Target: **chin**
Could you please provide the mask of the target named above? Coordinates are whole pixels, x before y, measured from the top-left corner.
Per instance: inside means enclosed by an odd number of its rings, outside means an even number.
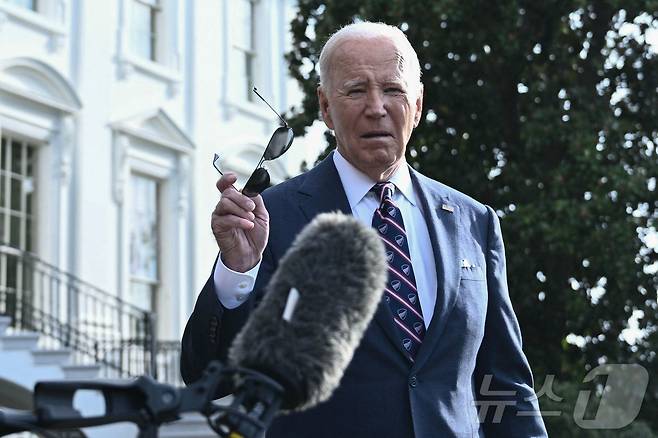
[[[348,151],[342,150],[341,153],[347,160],[357,168],[365,173],[370,173],[373,171],[384,171],[396,165],[403,159],[404,155],[398,155],[392,149],[390,145],[359,145],[356,151]]]
[[[389,165],[396,161],[393,155],[380,150],[375,150],[373,151],[369,151],[356,157],[361,163],[365,164],[369,168],[385,166]]]

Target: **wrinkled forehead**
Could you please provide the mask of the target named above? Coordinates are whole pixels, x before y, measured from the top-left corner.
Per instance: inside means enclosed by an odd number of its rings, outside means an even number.
[[[330,82],[336,80],[340,81],[349,79],[350,76],[357,76],[365,71],[374,72],[379,76],[391,79],[400,79],[410,84],[408,64],[405,60],[403,52],[393,41],[387,38],[378,37],[363,39],[346,39],[337,45],[330,60]]]

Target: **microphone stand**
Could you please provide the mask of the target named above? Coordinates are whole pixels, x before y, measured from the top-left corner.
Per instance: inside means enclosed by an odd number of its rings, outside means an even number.
[[[266,430],[279,409],[284,390],[278,383],[264,375],[247,369],[223,367],[220,362],[214,361],[208,365],[200,379],[187,387],[179,388],[157,382],[146,375],[133,380],[63,381],[37,382],[33,396],[34,408],[33,412],[24,411],[0,412],[0,436],[23,431],[35,431],[46,437],[58,435],[46,433],[50,430],[66,430],[103,425],[119,422],[132,422],[139,428],[138,438],[157,438],[160,425],[180,419],[181,414],[188,412],[197,412],[206,417],[209,425],[220,437],[233,438],[256,438]],[[77,390],[95,390],[101,393],[105,401],[105,412],[101,415],[84,417],[73,406],[73,399]],[[231,405],[223,406],[213,402],[220,384],[229,385],[230,390],[235,393]]]

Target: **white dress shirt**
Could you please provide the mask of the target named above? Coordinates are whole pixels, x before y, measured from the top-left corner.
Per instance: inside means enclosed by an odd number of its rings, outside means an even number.
[[[408,166],[402,164],[389,180],[397,186],[392,199],[402,213],[408,240],[409,248],[425,326],[428,327],[432,318],[437,295],[437,283],[435,259],[426,222],[424,218],[413,187]],[[371,227],[373,214],[379,206],[379,201],[374,193],[370,191],[375,182],[351,164],[336,150],[332,156],[354,217]],[[222,305],[229,309],[235,308],[244,302],[253,288],[260,264],[245,273],[239,273],[231,270],[224,265],[220,257],[216,265],[214,273],[215,290]]]

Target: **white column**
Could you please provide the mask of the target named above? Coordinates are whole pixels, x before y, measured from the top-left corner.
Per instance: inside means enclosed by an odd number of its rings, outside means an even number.
[[[113,150],[113,179],[114,198],[117,204],[123,205],[125,188],[127,177],[127,159],[130,142],[129,138],[123,134],[115,134],[115,138]]]
[[[126,186],[129,174],[128,163],[128,157],[130,146],[130,140],[126,135],[115,132],[113,151],[113,185],[114,199],[117,204],[117,228],[116,232],[117,240],[117,277],[116,281],[117,287],[117,294],[120,298],[125,299],[128,288],[128,275],[125,273],[129,272],[128,262],[128,241],[125,228],[127,221],[126,217],[127,213],[125,198]]]
[[[192,268],[191,263],[192,260],[190,256],[193,244],[189,238],[188,232],[189,226],[189,205],[191,160],[188,154],[180,154],[178,161],[178,175],[179,191],[178,195],[177,236],[177,256],[179,261],[178,268],[176,289],[177,295],[176,299],[171,302],[176,303],[175,316],[175,322],[171,332],[175,338],[180,337],[187,317],[187,301],[191,286],[188,280]]]
[[[53,135],[51,139],[51,143],[54,150],[57,154],[55,162],[56,166],[53,173],[54,185],[57,191],[55,198],[55,204],[57,211],[57,230],[54,249],[56,253],[55,263],[61,270],[70,271],[72,260],[69,260],[69,246],[68,244],[71,240],[69,222],[71,219],[68,212],[71,211],[71,193],[72,155],[75,147],[74,143],[75,135],[75,122],[73,116],[68,115],[60,118],[58,129]]]
[[[72,155],[75,148],[75,122],[72,115],[64,115],[58,120],[57,129],[53,133],[49,141],[54,157],[51,177],[52,183],[51,193],[55,219],[52,251],[54,264],[63,271],[71,273],[73,261],[70,257],[69,245],[73,245],[73,237],[70,233],[71,209],[71,191]],[[60,292],[60,319],[75,324],[75,316],[66,313],[68,298],[64,284]]]

